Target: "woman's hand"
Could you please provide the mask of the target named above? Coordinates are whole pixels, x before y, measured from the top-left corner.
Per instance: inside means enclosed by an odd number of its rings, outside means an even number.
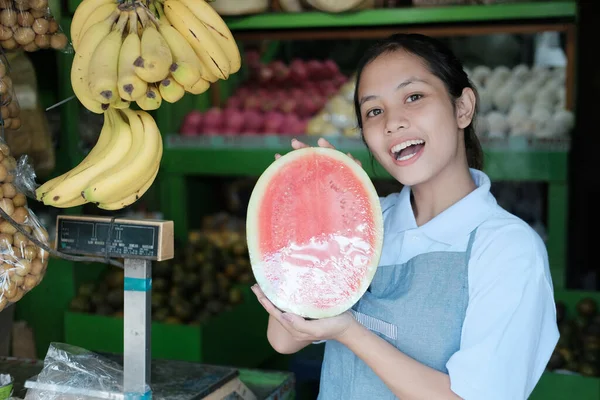
[[[295,150],[302,148],[309,147],[308,145],[294,138],[291,142],[292,148]],[[319,147],[323,147],[328,148],[335,149],[335,147],[329,143],[326,139],[322,138],[319,138],[318,143]],[[361,162],[357,159],[353,157],[350,153],[346,154],[351,158],[360,166],[362,166]],[[282,156],[280,154],[276,154],[274,159],[277,159]]]
[[[252,289],[263,308],[285,328],[293,338],[299,341],[311,341],[311,342],[323,340],[340,340],[349,330],[356,321],[349,312],[334,317],[315,320],[307,320],[297,315],[281,311],[272,304],[266,297],[258,285],[252,285]]]

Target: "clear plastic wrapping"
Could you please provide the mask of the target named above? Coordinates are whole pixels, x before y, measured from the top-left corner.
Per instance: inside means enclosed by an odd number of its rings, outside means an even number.
[[[250,198],[247,217],[247,239],[252,269],[257,282],[265,294],[279,309],[310,318],[323,318],[343,313],[359,300],[369,286],[378,266],[383,237],[382,214],[377,193],[365,171],[351,158],[339,151],[325,148],[305,148],[290,152],[277,160],[261,175]]]
[[[48,264],[49,254],[12,225],[10,221],[0,216],[0,312],[9,304],[15,303],[42,281]],[[48,234],[36,216],[27,206],[27,196],[31,197],[35,188],[35,174],[27,162],[27,156],[21,157],[18,162],[10,153],[9,147],[0,138],[0,208],[16,223],[26,232],[44,245],[48,246]]]
[[[48,6],[48,0],[0,0],[0,47],[6,51],[22,49],[28,52],[33,52],[42,49],[51,49],[68,52],[72,50],[68,39],[53,16]]]
[[[117,398],[114,394],[123,393],[123,369],[119,364],[90,351],[71,345],[60,343],[51,343],[44,361],[44,366],[35,379],[27,383],[28,390],[25,400],[83,400]]]

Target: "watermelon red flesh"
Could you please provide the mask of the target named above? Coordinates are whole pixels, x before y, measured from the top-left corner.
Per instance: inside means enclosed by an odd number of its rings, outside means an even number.
[[[349,308],[363,294],[372,278],[378,260],[381,243],[381,234],[379,201],[366,175],[357,174],[357,167],[348,164],[353,160],[334,150],[335,157],[315,150],[284,163],[269,176],[268,182],[261,194],[257,212],[258,222],[256,244],[260,259],[258,267],[254,256],[253,269],[258,281],[269,298],[280,308],[306,316],[317,317],[337,314]]]

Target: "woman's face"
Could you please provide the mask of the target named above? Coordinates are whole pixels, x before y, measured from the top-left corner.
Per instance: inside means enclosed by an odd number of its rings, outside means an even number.
[[[365,141],[379,163],[396,179],[403,184],[412,186],[429,181],[444,169],[454,166],[464,168],[466,158],[462,128],[466,127],[471,121],[475,104],[474,94],[469,88],[464,91],[455,108],[443,82],[429,71],[420,58],[404,51],[396,51],[380,55],[363,69],[357,89]]]

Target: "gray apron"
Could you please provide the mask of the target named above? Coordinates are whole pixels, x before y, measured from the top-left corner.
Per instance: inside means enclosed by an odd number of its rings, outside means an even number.
[[[434,369],[447,373],[446,364],[452,355],[460,348],[462,328],[469,300],[468,281],[468,264],[476,230],[471,233],[466,252],[432,252],[419,255],[402,264],[379,266],[369,289],[351,311],[359,322],[412,358]],[[326,344],[321,376],[319,400],[384,400],[396,398],[379,377],[367,365],[345,346],[334,340],[329,340]]]

